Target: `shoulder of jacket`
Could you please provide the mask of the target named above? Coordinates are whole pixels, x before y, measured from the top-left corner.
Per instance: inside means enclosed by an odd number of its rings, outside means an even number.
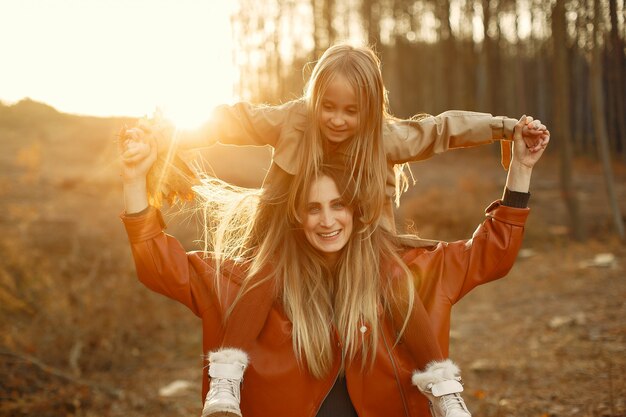
[[[408,265],[418,262],[419,258],[425,255],[439,250],[443,250],[448,244],[447,242],[439,241],[430,241],[424,240],[422,244],[417,244],[403,245],[400,252],[402,260]]]
[[[304,125],[307,119],[308,113],[307,106],[306,102],[304,98],[294,100],[290,101],[282,105],[288,110],[288,116],[291,121],[296,125]]]

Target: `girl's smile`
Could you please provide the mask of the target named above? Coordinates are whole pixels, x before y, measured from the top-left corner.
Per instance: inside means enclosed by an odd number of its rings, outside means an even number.
[[[329,84],[321,100],[321,109],[319,115],[319,122],[322,133],[327,140],[331,142],[338,143],[344,142],[354,136],[357,130],[359,121],[359,111],[356,93],[344,75],[338,73]]]

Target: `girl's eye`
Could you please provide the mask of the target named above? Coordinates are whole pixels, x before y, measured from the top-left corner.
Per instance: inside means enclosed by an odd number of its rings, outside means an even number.
[[[336,209],[341,209],[345,208],[345,204],[342,202],[337,202],[333,204],[333,208]]]
[[[319,207],[315,206],[310,206],[308,209],[308,213],[312,214],[315,213],[319,212]]]

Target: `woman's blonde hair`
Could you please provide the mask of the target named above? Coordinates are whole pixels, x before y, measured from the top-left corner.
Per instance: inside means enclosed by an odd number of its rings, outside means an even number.
[[[354,178],[341,166],[320,164],[317,176],[302,182],[295,182],[291,176],[281,171],[275,174],[271,186],[260,191],[228,188],[217,180],[206,181],[197,191],[207,199],[208,234],[204,237],[210,244],[206,247],[218,260],[218,264],[236,259],[249,265],[248,275],[234,303],[229,307],[229,313],[245,293],[263,281],[253,280],[254,275],[262,269],[270,272],[262,279],[273,279],[277,293],[292,324],[292,341],[296,357],[307,366],[313,376],[322,377],[332,369],[334,358],[334,342],[332,329],[336,329],[342,345],[342,367],[359,356],[363,367],[374,360],[380,329],[379,314],[381,310],[389,314],[404,310],[404,326],[414,302],[414,285],[409,271],[399,257],[395,239],[385,229],[368,227],[360,221],[361,206]],[[354,214],[354,232],[343,249],[336,265],[330,267],[319,252],[310,245],[305,236],[299,219],[285,215],[290,193],[294,195],[301,214],[312,183],[321,176],[328,176],[334,181],[345,202],[352,206]],[[262,257],[264,265],[257,265]],[[364,325],[368,332],[360,331]],[[221,199],[227,204],[217,204]]]

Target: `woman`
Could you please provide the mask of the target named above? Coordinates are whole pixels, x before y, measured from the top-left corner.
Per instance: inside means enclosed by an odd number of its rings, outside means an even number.
[[[139,278],[149,288],[184,303],[203,320],[203,348],[206,353],[232,346],[243,348],[251,360],[245,372],[241,402],[242,415],[313,416],[317,415],[408,416],[424,415],[428,408],[425,394],[433,405],[435,415],[469,415],[459,395],[458,369],[444,359],[438,344],[447,352],[451,306],[476,285],[504,276],[512,265],[519,249],[528,210],[525,206],[532,169],[547,143],[537,151],[527,148],[521,136],[525,118],[515,126],[513,161],[508,175],[505,197],[488,208],[487,218],[469,241],[406,249],[400,240],[382,228],[368,229],[361,221],[359,202],[352,177],[322,168],[321,175],[295,185],[290,181],[282,193],[261,197],[251,228],[259,227],[264,213],[276,212],[269,225],[265,224],[256,240],[243,242],[240,252],[221,251],[220,232],[213,250],[228,256],[208,257],[201,253],[186,253],[175,239],[163,233],[164,223],[158,211],[148,206],[144,177],[156,157],[155,145],[132,140],[122,154],[126,213],[122,217],[128,233]],[[225,393],[236,397],[246,360],[230,360],[217,354],[210,359],[211,386],[222,387],[216,398],[208,397],[207,404]],[[257,270],[250,272],[250,264],[261,244],[268,239],[279,239],[283,248]],[[298,206],[295,216],[285,215],[288,195],[295,195]],[[208,394],[208,375],[203,378],[203,394]],[[427,336],[435,329],[436,337]]]

